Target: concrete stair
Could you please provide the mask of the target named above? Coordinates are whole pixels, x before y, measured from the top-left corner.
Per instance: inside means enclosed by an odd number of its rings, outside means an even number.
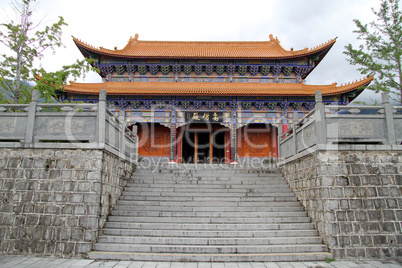
[[[91,259],[106,259],[156,261],[274,261],[319,261],[331,256],[304,210],[281,175],[277,170],[231,166],[191,165],[176,165],[137,170],[125,189],[120,199],[111,214],[93,251],[88,254]]]

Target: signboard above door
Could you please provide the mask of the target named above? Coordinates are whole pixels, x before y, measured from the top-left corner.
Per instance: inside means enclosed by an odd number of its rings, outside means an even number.
[[[223,122],[224,114],[223,112],[213,112],[193,111],[187,111],[183,112],[180,113],[182,113],[186,123],[221,123]]]

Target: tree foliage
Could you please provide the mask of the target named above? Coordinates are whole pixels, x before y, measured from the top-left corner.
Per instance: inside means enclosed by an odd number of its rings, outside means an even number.
[[[89,63],[94,61],[91,59],[85,59],[83,60],[76,60],[76,62],[70,65],[65,65],[59,70],[52,72],[47,72],[44,68],[39,69],[35,69],[36,79],[36,85],[32,88],[40,91],[42,93],[41,97],[45,99],[45,101],[50,102],[52,101],[56,90],[64,91],[64,87],[69,77],[77,78],[83,76],[85,77],[85,74],[91,70],[96,71]]]
[[[379,11],[372,9],[373,13],[377,16],[376,20],[367,25],[362,23],[358,20],[353,20],[358,28],[353,32],[358,34],[357,39],[363,41],[359,47],[355,48],[350,44],[346,45],[344,53],[348,56],[349,64],[361,66],[357,69],[363,74],[369,75],[376,74],[374,82],[368,88],[377,92],[390,92],[391,97],[402,104],[402,65],[401,61],[402,51],[402,13],[399,7],[399,0],[382,0]]]
[[[61,39],[62,35],[62,27],[68,25],[61,16],[58,21],[49,26],[44,26],[43,29],[38,29],[41,25],[34,24],[32,20],[35,9],[33,5],[34,0],[23,0],[19,2],[16,0],[11,2],[19,17],[20,21],[0,24],[1,29],[0,34],[0,42],[9,49],[0,54],[0,86],[12,97],[12,101],[2,97],[4,96],[0,91],[0,100],[18,103],[22,103],[29,102],[32,90],[37,88],[41,93],[41,97],[49,101],[51,100],[55,90],[62,89],[64,84],[70,76],[76,78],[92,69],[86,60],[78,61],[71,65],[63,66],[61,70],[54,72],[47,72],[42,68],[35,68],[35,61],[40,61],[43,57],[45,51],[50,50],[55,51],[55,48],[63,46]],[[22,81],[27,82],[31,81],[36,82],[36,86],[30,86]],[[35,80],[39,77],[43,77],[40,81]]]

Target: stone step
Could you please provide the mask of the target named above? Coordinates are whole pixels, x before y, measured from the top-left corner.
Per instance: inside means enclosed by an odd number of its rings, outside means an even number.
[[[212,167],[199,168],[185,167],[181,166],[178,168],[173,167],[159,168],[154,168],[156,167],[145,169],[137,169],[136,172],[158,172],[162,173],[177,172],[189,173],[198,172],[209,172],[213,171],[222,172],[227,172],[248,173],[257,173],[276,174],[280,173],[280,169],[276,169],[252,168],[243,167],[245,168],[238,167],[234,167],[224,168],[219,167],[215,168],[211,166]]]
[[[160,175],[156,176],[151,174],[147,175],[139,176],[132,176],[129,183],[154,183],[165,182],[188,183],[200,182],[207,183],[211,183],[215,184],[218,183],[225,184],[229,183],[236,184],[253,184],[278,183],[283,184],[283,177],[276,176],[268,177],[234,177],[237,175],[229,176],[212,176],[208,177],[196,176],[182,176],[170,175],[168,176],[164,175]]]
[[[146,201],[124,200],[119,200],[118,205],[142,206],[149,206],[172,207],[257,207],[261,206],[262,207],[269,206],[271,202],[261,201],[241,201],[237,202],[215,201],[189,201],[184,203],[181,201]],[[286,206],[289,202],[283,202],[275,204],[278,206]],[[294,206],[294,203],[290,203],[290,205]]]
[[[260,180],[250,181],[228,181],[226,184],[221,181],[216,181],[210,180],[212,181],[191,180],[187,181],[183,180],[154,180],[148,179],[150,180],[130,180],[126,187],[138,187],[142,185],[145,187],[158,187],[159,185],[163,185],[177,186],[181,185],[198,186],[203,186],[211,188],[215,186],[222,187],[222,185],[229,186],[233,186],[238,188],[242,188],[259,187],[259,186],[267,188],[290,188],[288,184],[283,181],[283,179],[268,182],[264,182]]]
[[[272,174],[281,175],[281,172],[277,170],[277,171],[273,172],[268,170],[260,169],[248,169],[250,170],[244,169],[137,169],[135,172],[139,174],[146,174],[150,173],[157,174],[171,174],[175,173],[186,174],[197,174],[201,173],[203,174],[208,173],[215,172],[218,174],[240,174],[238,175],[245,174],[264,174],[268,175]]]
[[[211,245],[155,245],[133,244],[107,243],[96,243],[94,248],[96,250],[112,252],[126,252],[149,253],[149,252],[156,253],[187,253],[210,254],[231,254],[238,253],[236,254],[249,253],[272,253],[309,252],[322,252],[327,250],[325,245],[321,244],[305,244],[283,245],[241,245],[237,246],[233,245],[227,246],[221,245],[217,246]]]
[[[229,180],[228,181],[216,180],[201,180],[185,178],[182,180],[176,178],[172,179],[149,179],[145,180],[136,179],[132,179],[128,182],[127,187],[137,187],[140,185],[148,186],[151,185],[155,186],[162,185],[186,185],[191,186],[198,185],[208,187],[221,187],[234,186],[239,188],[244,187],[260,187],[273,188],[277,187],[282,188],[291,187],[282,179],[275,179],[267,181],[262,181],[265,179],[259,178],[260,179],[246,181],[246,180],[233,181]]]
[[[263,223],[234,223],[230,224],[210,223],[168,223],[146,222],[133,222],[129,220],[134,218],[132,217],[128,217],[110,216],[111,219],[106,223],[105,228],[130,229],[137,230],[135,229],[154,230],[170,230],[215,231],[267,231],[290,230],[300,230],[304,233],[304,230],[314,230],[314,224],[310,222],[296,223],[289,222]]]
[[[90,258],[103,259],[166,261],[274,261],[323,260],[327,257],[331,257],[307,214],[278,170],[253,169],[229,165],[211,167],[211,165],[190,165],[184,168],[180,165],[164,165],[164,167],[151,170],[137,170],[128,184],[109,217],[94,248],[96,251],[88,253]]]
[[[127,192],[127,194],[124,193],[121,197],[121,199],[126,200],[130,200],[136,196],[142,196],[150,198],[153,200],[152,197],[214,197],[212,198],[219,197],[233,197],[248,198],[253,197],[260,198],[264,198],[264,201],[269,202],[280,202],[297,201],[297,198],[294,196],[278,196],[272,197],[271,195],[264,193],[245,193],[247,194],[241,193],[219,193],[219,194],[208,192],[196,193],[198,192],[168,192],[146,191],[133,191],[131,192]]]
[[[312,261],[323,261],[327,258],[333,258],[333,255],[327,252],[310,252],[274,253],[262,253],[258,254],[254,253],[248,254],[208,254],[186,253],[188,254],[180,253],[143,253],[123,252],[93,251],[88,253],[89,259],[115,260],[145,261],[184,262],[289,262]]]
[[[150,188],[146,188],[137,187],[127,191],[136,192],[156,192],[160,193],[162,192],[193,193],[215,193],[216,196],[218,196],[222,193],[241,193],[245,195],[248,194],[256,194],[254,193],[268,194],[271,196],[294,196],[293,192],[283,193],[277,193],[261,188],[256,189],[252,188],[245,188],[241,189],[231,188],[220,188],[222,189],[214,188],[208,188],[210,189],[199,187],[201,188],[176,188],[172,187],[166,188],[160,188],[154,187]]]
[[[207,223],[167,223],[145,222],[134,222],[129,220],[133,217],[124,217],[112,216],[108,222],[106,222],[105,228],[129,229],[136,230],[174,230],[209,231],[289,231],[297,230],[303,232],[306,230],[314,230],[314,224],[310,222],[296,223],[298,224],[286,222],[280,223],[271,223],[267,222],[263,223],[237,223],[233,224]]]
[[[274,198],[265,196],[250,197],[248,196],[240,195],[236,197],[234,196],[203,196],[205,195],[197,196],[190,196],[192,195],[184,196],[180,196],[175,194],[166,196],[167,195],[150,195],[152,196],[144,195],[138,195],[135,193],[131,193],[127,192],[121,196],[121,200],[146,201],[158,201],[162,202],[167,201],[178,201],[182,202],[195,201],[208,201],[213,202],[217,201],[236,202],[248,201],[249,202],[260,201],[267,202],[267,206],[276,206],[274,207],[283,206],[301,206],[299,202],[292,198],[288,201],[276,201]],[[275,203],[278,202],[278,204]]]
[[[175,168],[165,169],[152,168],[148,169],[137,169],[136,172],[138,174],[150,174],[148,173],[157,174],[167,174],[171,173],[178,174],[207,174],[213,172],[217,174],[262,174],[271,175],[269,174],[277,175],[281,175],[280,171],[278,170],[254,169],[241,168],[221,169],[208,168],[204,169],[179,169]]]
[[[244,182],[245,183],[268,182],[279,182],[284,178],[280,175],[270,175],[268,176],[260,174],[247,174],[243,175],[233,174],[223,174],[225,175],[213,174],[213,173],[208,176],[197,175],[187,174],[161,174],[135,175],[135,172],[131,179],[133,181],[167,181],[175,181],[179,182],[190,181],[218,182],[227,183],[229,182],[238,183]]]
[[[160,175],[155,176],[152,174],[147,175],[135,175],[131,177],[131,182],[156,182],[171,181],[184,183],[198,181],[196,182],[215,183],[229,183],[227,182],[237,183],[263,184],[267,182],[279,182],[283,181],[283,177],[279,176],[267,176],[246,177],[226,176],[216,176],[204,177],[190,176]]]
[[[203,212],[199,212],[165,211],[141,211],[119,210],[113,210],[111,214],[113,216],[121,216],[144,217],[184,217],[188,218],[209,217],[222,218],[220,219],[229,218],[260,218],[287,217],[301,217],[306,216],[305,212],[296,211],[288,212],[208,212],[210,211]]]
[[[184,181],[188,180],[191,181],[198,180],[208,182],[218,181],[223,182],[232,182],[237,183],[242,182],[248,182],[253,183],[257,181],[270,182],[278,181],[284,177],[281,175],[276,175],[254,174],[247,174],[243,175],[235,174],[216,174],[212,173],[208,176],[195,174],[162,174],[156,173],[144,174],[140,175],[133,173],[130,180],[137,181],[135,180],[142,181],[160,180],[171,181]]]
[[[190,212],[213,213],[208,215],[214,215],[218,216],[220,215],[215,213],[227,213],[225,212],[233,213],[252,212],[256,213],[275,212],[289,212],[304,211],[304,208],[294,202],[288,206],[286,205],[280,206],[274,203],[273,204],[269,204],[265,207],[249,207],[246,212],[243,207],[188,207],[165,207],[161,208],[160,206],[133,206],[125,204],[123,206],[119,200],[114,210],[118,211],[122,211],[155,212]]]
[[[210,169],[206,170],[196,169],[191,169],[187,170],[183,169],[152,169],[147,170],[141,169],[137,169],[134,174],[140,175],[153,174],[163,174],[167,175],[171,174],[188,175],[199,175],[206,176],[210,175],[215,176],[220,175],[218,176],[230,174],[232,175],[235,174],[239,176],[246,175],[263,175],[268,177],[271,176],[282,176],[282,172],[269,172],[265,170],[249,169],[251,170],[243,169]]]
[[[271,237],[249,238],[230,237],[220,238],[211,238],[189,237],[171,237],[163,236],[159,237],[125,236],[118,236],[104,235],[99,237],[99,243],[128,244],[157,245],[192,245],[200,246],[198,245],[214,246],[227,246],[231,245],[235,246],[248,245],[279,245],[318,244],[322,243],[322,239],[319,237]]]
[[[180,170],[201,170],[206,169],[211,170],[262,170],[265,172],[277,172],[279,171],[278,167],[273,167],[270,165],[263,165],[259,164],[257,165],[249,163],[240,163],[236,165],[219,163],[221,164],[197,163],[198,164],[190,163],[175,164],[163,163],[155,163],[149,162],[147,163],[140,163],[137,168],[137,170],[151,170],[156,169],[160,170],[164,169],[169,170],[169,169]]]
[[[310,218],[306,216],[302,217],[303,216],[297,217],[288,216],[265,218],[261,218],[257,217],[253,218],[240,218],[236,217],[228,218],[220,218],[198,217],[149,217],[119,216],[113,216],[109,216],[109,221],[137,222],[135,223],[148,223],[152,222],[159,223],[201,223],[208,224],[206,223],[219,224],[238,224],[271,223],[306,223],[310,222]]]
[[[232,237],[242,238],[279,237],[289,237],[312,236],[317,236],[319,231],[306,229],[300,230],[269,230],[265,231],[257,230],[223,230],[225,231],[219,230],[208,231],[202,230],[178,230],[170,229],[172,230],[164,229],[151,230],[141,229],[134,229],[128,228],[124,229],[112,228],[104,228],[102,232],[106,235],[136,236],[163,236],[168,234],[175,237],[193,237],[212,238],[219,237],[217,238]]]
[[[163,171],[147,172],[137,172],[133,173],[133,177],[149,176],[160,177],[170,177],[174,176],[179,177],[222,177],[240,177],[244,178],[249,177],[281,177],[281,174],[276,174],[270,173],[268,174],[259,172],[257,173],[251,173],[232,171],[221,171],[213,170],[191,171],[187,171],[161,170]]]
[[[172,188],[176,189],[180,188],[191,189],[201,189],[199,188],[206,189],[254,189],[256,186],[259,189],[264,189],[268,193],[278,191],[283,191],[290,192],[292,191],[289,186],[285,184],[279,185],[265,185],[245,184],[211,184],[193,183],[195,184],[187,183],[188,184],[183,183],[177,184],[179,183],[159,183],[155,184],[149,183],[138,183],[134,184],[130,183],[126,185],[125,191],[136,190],[134,189],[155,188]]]
[[[239,182],[243,181],[247,182],[262,181],[277,181],[283,177],[279,174],[268,174],[270,175],[262,174],[239,174],[233,173],[217,174],[213,172],[207,175],[199,174],[185,174],[179,173],[175,174],[173,173],[169,174],[157,173],[147,173],[139,174],[135,172],[130,179],[134,180],[143,180],[145,181],[149,180],[153,180],[182,181],[187,179],[192,180],[215,181],[220,181],[225,182],[223,181],[229,182],[227,181]]]

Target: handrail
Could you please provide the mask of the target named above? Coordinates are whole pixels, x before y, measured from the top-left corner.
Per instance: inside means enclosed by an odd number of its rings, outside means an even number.
[[[137,160],[138,151],[132,151],[137,148],[136,144],[138,140],[136,133],[130,130],[126,125],[124,121],[115,116],[106,106],[106,91],[102,90],[98,103],[38,103],[39,99],[39,92],[34,90],[32,96],[32,101],[28,104],[0,104],[0,146],[9,146],[11,141],[13,147],[34,148],[38,148],[41,146],[49,147],[52,142],[59,147],[64,146],[70,148],[74,146],[93,148],[107,148],[115,150],[120,155],[124,155],[128,156],[133,160]],[[11,111],[6,113],[7,110],[24,108],[25,113]],[[113,125],[113,132],[108,137],[109,130],[105,130]],[[48,111],[48,108],[57,108],[56,113],[54,110]]]
[[[278,134],[279,155],[286,159],[293,158],[303,154],[304,150],[316,145],[336,143],[356,143],[360,144],[364,143],[371,144],[377,142],[386,145],[393,145],[402,144],[402,117],[400,111],[402,111],[402,106],[391,106],[389,102],[389,97],[387,93],[382,94],[382,104],[377,106],[372,106],[354,105],[350,106],[334,105],[324,105],[322,101],[322,95],[320,91],[316,91],[316,107],[299,120],[295,111],[293,118],[297,121],[290,125],[286,132]],[[336,113],[339,111],[347,111],[350,113]],[[369,113],[364,114],[364,111],[372,111]],[[377,110],[377,114],[372,113]]]
[[[0,104],[0,107],[29,107],[29,104]]]
[[[308,113],[296,123],[296,126],[300,126],[303,122],[304,123],[307,118],[309,118],[311,120],[313,114],[314,116],[315,110],[315,109],[312,110]],[[291,127],[289,127],[287,131],[281,134],[280,137],[283,137],[288,135],[292,133],[293,133],[293,126]]]
[[[375,110],[382,109],[386,106],[381,105],[379,106],[369,106],[355,105],[351,106],[333,105],[325,105],[325,108],[331,109],[348,110],[354,109],[371,110]]]

